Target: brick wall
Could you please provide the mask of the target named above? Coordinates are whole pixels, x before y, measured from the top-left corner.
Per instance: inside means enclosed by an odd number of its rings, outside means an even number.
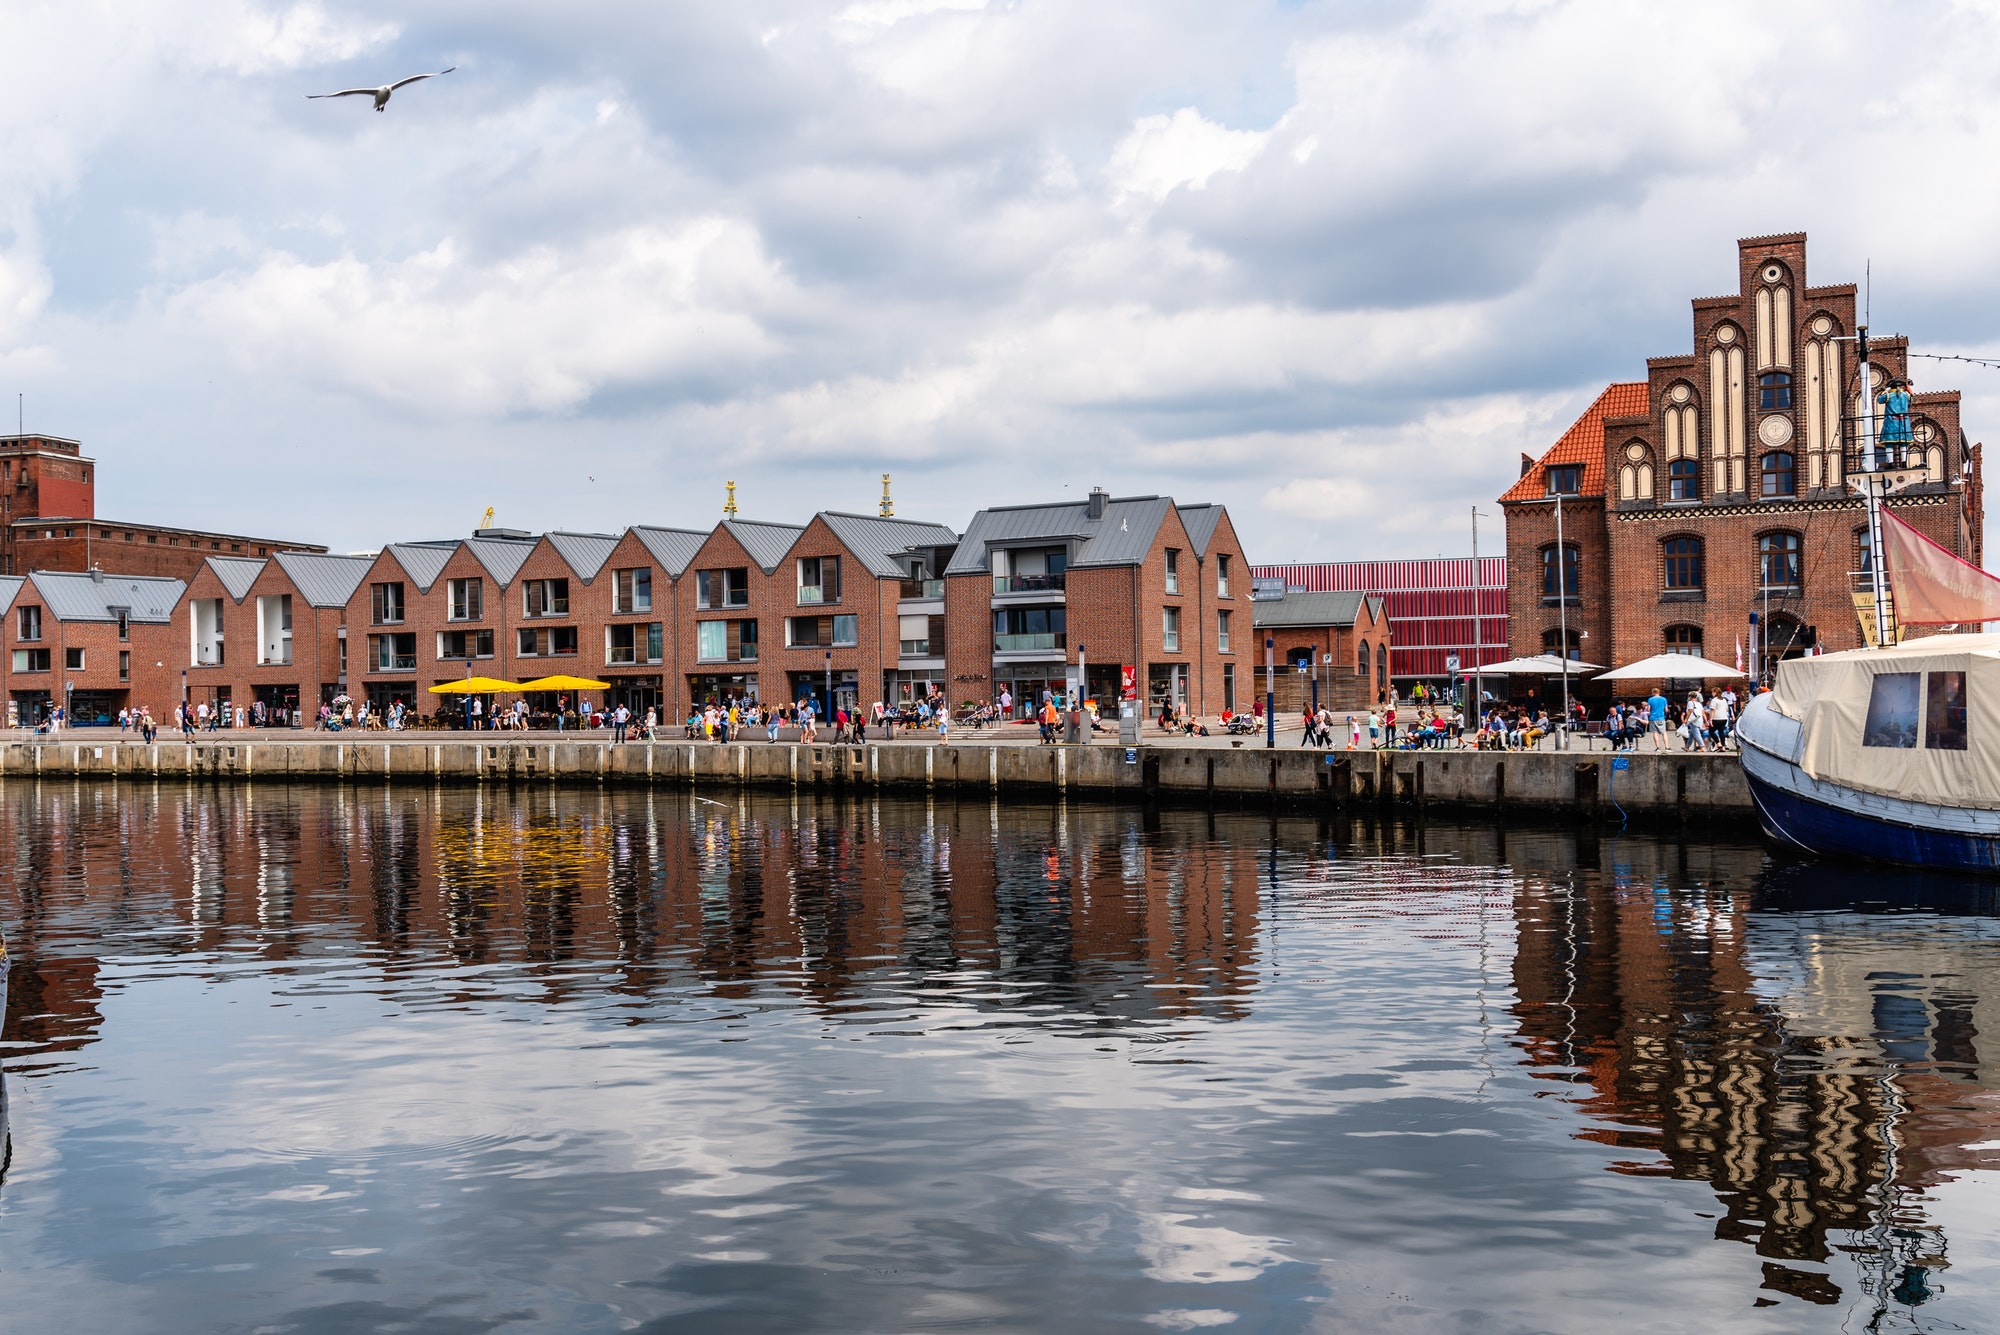
[[[1562,542],[1578,547],[1580,604],[1565,609],[1544,595],[1543,548],[1557,543],[1556,519],[1552,502],[1527,502],[1506,506],[1510,656],[1521,657],[1554,651],[1553,640],[1545,648],[1544,635],[1561,630],[1566,616],[1568,631],[1579,636],[1575,648],[1583,660],[1610,666],[1615,649],[1609,613],[1612,603],[1626,586],[1616,582],[1602,501],[1596,498],[1564,497]]]
[[[62,703],[68,686],[80,694],[105,693],[114,716],[118,708],[150,707],[156,720],[169,724],[172,708],[179,698],[179,657],[172,650],[171,626],[128,623],[129,638],[121,642],[115,622],[56,622],[31,584],[25,584],[6,614],[0,649],[4,649],[4,662],[0,662],[0,693],[17,702],[24,693],[46,692],[51,703]],[[16,673],[12,669],[13,651],[18,648],[49,650],[50,668],[45,672]],[[41,639],[26,642],[18,637],[18,609],[39,608],[43,614]],[[80,669],[66,667],[66,651],[81,649],[85,665]],[[120,653],[130,653],[130,680],[120,680]]]

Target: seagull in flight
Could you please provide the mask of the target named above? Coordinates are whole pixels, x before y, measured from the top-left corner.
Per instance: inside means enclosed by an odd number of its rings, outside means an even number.
[[[445,70],[414,75],[380,87],[354,88],[326,94],[308,95],[309,100],[321,98],[335,98],[360,95],[374,98],[374,108],[378,113],[384,110],[394,91],[414,82],[453,72],[456,67],[450,67]]]

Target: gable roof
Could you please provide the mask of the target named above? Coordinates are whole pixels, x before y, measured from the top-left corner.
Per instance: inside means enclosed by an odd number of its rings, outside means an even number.
[[[1382,599],[1359,591],[1307,592],[1289,590],[1283,598],[1252,602],[1253,624],[1258,627],[1301,627],[1352,626],[1358,619],[1365,600],[1376,617],[1380,617]]]
[[[1068,568],[1134,565],[1144,561],[1168,512],[1175,505],[1169,497],[1108,498],[1102,520],[1090,520],[1086,500],[1059,504],[991,508],[974,514],[946,575],[988,571],[990,547],[1028,543],[1040,539],[1078,542]]]
[[[240,604],[267,562],[260,558],[220,557],[208,557],[206,562],[236,603]]]
[[[508,586],[537,545],[537,540],[513,538],[475,537],[465,540],[463,544],[503,588]]]
[[[4,611],[9,607],[25,581],[25,577],[19,576],[0,576],[0,611]]]
[[[1184,527],[1188,533],[1192,549],[1198,557],[1203,557],[1224,513],[1224,507],[1211,503],[1175,506]]]
[[[278,552],[272,557],[311,607],[345,607],[373,564],[372,558],[297,552]]]
[[[709,535],[704,531],[648,526],[633,526],[629,531],[636,535],[671,578],[679,578]]]
[[[958,542],[958,535],[947,527],[922,521],[821,511],[818,516],[850,552],[878,577],[897,578],[907,573],[895,557],[918,547],[952,546]]]
[[[558,552],[574,572],[587,583],[593,580],[609,558],[619,542],[619,537],[614,535],[586,533],[551,532],[546,535],[548,541]]]
[[[1582,464],[1582,476],[1577,495],[1603,497],[1605,484],[1603,424],[1606,418],[1638,415],[1647,411],[1647,383],[1629,382],[1609,385],[1580,417],[1517,482],[1499,497],[1500,503],[1540,500],[1547,496],[1547,470],[1551,465]]]
[[[36,572],[29,576],[51,614],[61,621],[116,621],[117,615],[112,608],[124,608],[131,622],[170,624],[173,612],[187,586],[182,580],[161,577],[118,575],[100,572]]]
[[[804,531],[804,526],[755,521],[725,520],[718,526],[729,532],[766,574],[774,573],[796,540]]]
[[[388,544],[384,551],[394,557],[402,568],[417,584],[420,591],[428,592],[460,544],[459,540]]]

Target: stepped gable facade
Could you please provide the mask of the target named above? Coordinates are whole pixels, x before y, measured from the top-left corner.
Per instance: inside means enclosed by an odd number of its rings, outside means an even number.
[[[1688,652],[1731,664],[1741,644],[1746,667],[1767,679],[1783,657],[1860,647],[1862,639],[1853,596],[1870,564],[1863,503],[1846,483],[1861,413],[1855,284],[1809,285],[1805,233],[1739,240],[1737,291],[1692,301],[1692,351],[1647,360],[1645,379],[1612,384],[1540,459],[1523,458],[1522,477],[1498,499],[1506,517],[1511,651],[1516,656],[1564,651],[1586,662],[1617,666],[1663,652]],[[1955,555],[1981,564],[1983,519],[1980,449],[1961,426],[1959,392],[1913,385],[1912,435],[1926,478],[1889,502],[1898,515]],[[1869,336],[1873,385],[1912,378],[1906,337]]]

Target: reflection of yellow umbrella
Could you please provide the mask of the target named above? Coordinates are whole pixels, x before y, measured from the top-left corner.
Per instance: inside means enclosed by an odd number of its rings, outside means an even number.
[[[572,691],[609,689],[609,683],[565,675],[558,674],[523,683],[517,689],[524,691]]]
[[[476,676],[457,681],[442,683],[428,688],[430,694],[492,694],[520,689],[515,683],[480,676]]]

